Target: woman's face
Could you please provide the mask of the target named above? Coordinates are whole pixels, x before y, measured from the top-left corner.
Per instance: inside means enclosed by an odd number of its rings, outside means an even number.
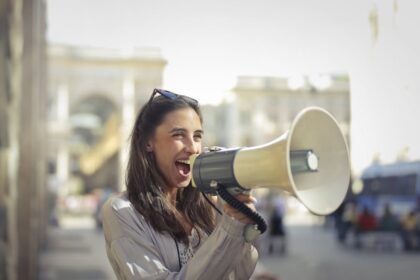
[[[193,154],[197,154],[201,152],[201,148],[203,131],[199,116],[193,109],[188,107],[170,112],[165,116],[163,121],[156,129],[153,137],[149,140],[147,150],[154,153],[157,164],[160,171],[164,175],[168,190],[186,187],[190,183],[191,177],[191,172],[189,164],[189,157]]]

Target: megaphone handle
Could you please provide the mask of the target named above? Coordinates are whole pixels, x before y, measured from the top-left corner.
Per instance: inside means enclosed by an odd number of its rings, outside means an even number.
[[[246,239],[248,239],[247,236],[255,236],[255,230],[258,230],[260,234],[264,233],[267,229],[267,225],[265,221],[259,214],[259,213],[253,210],[237,199],[231,194],[227,190],[225,186],[219,184],[218,193],[223,200],[231,206],[244,214],[256,222],[257,228],[253,227],[247,227],[245,234]],[[254,232],[250,232],[250,230],[254,230]]]

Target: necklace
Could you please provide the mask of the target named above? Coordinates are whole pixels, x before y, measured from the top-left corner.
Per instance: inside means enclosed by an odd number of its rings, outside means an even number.
[[[181,267],[182,267],[180,254],[179,247],[177,240],[173,237],[173,239],[175,243],[176,246],[178,259],[179,269],[181,269]]]

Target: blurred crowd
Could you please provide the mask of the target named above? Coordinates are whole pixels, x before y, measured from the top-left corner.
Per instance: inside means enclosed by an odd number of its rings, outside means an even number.
[[[400,241],[404,249],[408,251],[415,250],[420,250],[420,212],[418,207],[415,208],[402,215],[397,215],[393,210],[391,204],[385,203],[380,215],[376,215],[367,205],[357,205],[355,201],[350,201],[343,204],[340,210],[334,213],[338,241],[343,244],[348,243],[349,236],[353,236],[354,246],[358,248],[363,247],[363,237],[367,235],[373,236],[376,241],[386,238],[390,240],[390,236],[394,236],[394,241]],[[400,240],[395,240],[396,236]]]

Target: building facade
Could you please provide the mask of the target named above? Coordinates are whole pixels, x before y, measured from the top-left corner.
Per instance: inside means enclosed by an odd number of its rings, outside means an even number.
[[[322,79],[318,78],[317,82],[311,81],[310,77],[301,77],[300,81],[297,85],[291,78],[269,77],[239,77],[236,85],[233,91],[235,98],[232,111],[235,112],[231,118],[235,119],[231,122],[233,126],[229,131],[236,130],[232,136],[230,145],[235,146],[251,146],[263,144],[276,138],[287,131],[297,114],[303,109],[310,106],[316,106],[325,109],[333,115],[339,124],[341,129],[347,140],[349,140],[350,114],[350,97],[349,80],[347,76],[327,76]]]
[[[109,188],[115,191],[123,189],[124,176],[129,142],[128,141],[137,111],[148,99],[153,89],[160,86],[162,82],[163,70],[166,64],[158,49],[136,49],[129,53],[123,53],[118,50],[53,45],[49,47],[48,122],[49,143],[48,158],[52,180],[61,188],[56,192],[67,195],[76,189],[82,188],[86,193],[96,188]]]
[[[45,235],[46,213],[45,203],[46,199],[45,179],[46,167],[45,161],[46,81],[46,44],[45,40],[46,26],[45,13],[46,9],[45,1],[39,0],[0,0],[0,7],[0,279],[37,279],[38,271],[38,252],[42,246]]]
[[[336,76],[331,76],[323,86],[318,88],[311,84],[309,77],[302,77],[298,87],[292,83],[289,78],[273,77],[239,77],[236,85],[231,91],[231,95],[218,106],[208,105],[202,106],[204,118],[205,140],[205,145],[215,145],[229,147],[255,146],[263,144],[275,139],[288,131],[296,115],[303,109],[310,106],[320,107],[331,113],[337,121],[349,145],[351,120],[350,111],[350,97],[349,78],[343,74]]]

